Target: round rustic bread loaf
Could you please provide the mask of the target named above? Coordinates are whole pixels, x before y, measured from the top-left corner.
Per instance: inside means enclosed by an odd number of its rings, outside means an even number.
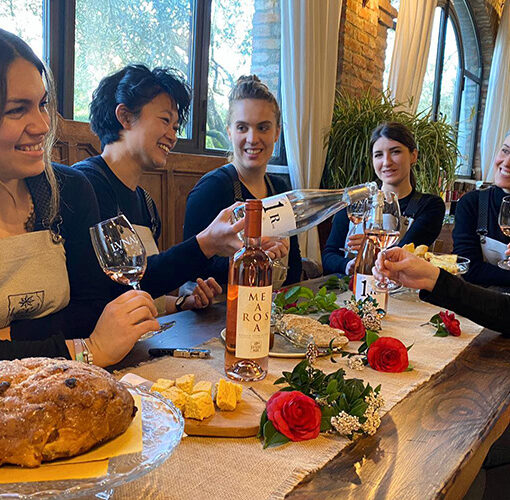
[[[124,432],[130,424],[137,410],[130,392],[110,374],[101,368],[74,361],[44,358],[28,358],[14,361],[0,361],[0,464],[7,463],[30,467],[39,466],[41,462],[77,455]]]

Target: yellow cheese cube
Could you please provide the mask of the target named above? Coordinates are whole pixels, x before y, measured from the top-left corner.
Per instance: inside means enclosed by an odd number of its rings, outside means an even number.
[[[212,397],[212,383],[209,381],[198,381],[194,386],[192,390],[192,393],[204,392],[209,393]]]
[[[152,385],[151,390],[152,391],[161,392],[175,385],[175,381],[169,379],[159,378],[158,378],[156,382]]]
[[[214,415],[215,411],[214,405],[211,394],[206,392],[198,392],[188,396],[184,411],[184,416],[187,418],[202,420],[211,416]]]
[[[188,394],[187,394],[182,390],[175,386],[169,388],[162,392],[162,395],[173,402],[176,407],[182,411],[186,404],[188,398]]]
[[[413,242],[403,245],[403,250],[405,250],[411,253],[414,253],[415,249],[415,246]]]
[[[223,379],[220,379],[219,383],[217,384],[216,401],[217,406],[222,410],[226,410],[231,411],[235,410],[237,403],[237,392],[234,384]]]
[[[194,385],[195,374],[188,374],[183,376],[176,379],[175,383],[176,387],[180,388],[182,390],[187,393],[191,393]]]
[[[234,385],[236,392],[236,402],[239,403],[242,399],[242,395],[243,387],[241,384],[233,383],[232,384]]]

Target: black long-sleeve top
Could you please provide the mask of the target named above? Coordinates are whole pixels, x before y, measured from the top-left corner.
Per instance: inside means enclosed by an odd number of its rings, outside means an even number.
[[[440,197],[430,194],[422,194],[415,213],[413,222],[402,239],[398,242],[398,247],[412,242],[416,245],[431,245],[441,232],[445,211],[444,201]],[[345,274],[347,264],[351,259],[338,249],[345,248],[349,225],[346,209],[342,209],[333,219],[332,228],[325,247],[322,253],[322,261],[324,274],[340,273]],[[404,216],[415,189],[409,195],[399,200],[400,211]]]
[[[419,297],[423,300],[443,308],[449,309],[467,318],[484,327],[500,332],[506,337],[510,337],[510,295],[493,290],[483,288],[464,281],[463,279],[454,276],[441,269],[438,279],[432,292],[421,290]]]
[[[0,341],[0,360],[10,360],[28,357],[63,357],[67,359],[71,359],[69,351],[65,343],[65,337],[62,335],[54,335],[44,340],[16,341]]]
[[[151,228],[151,217],[148,211],[142,188],[138,186],[134,191],[125,185],[114,173],[100,155],[75,164],[74,168],[80,170],[88,179],[92,185],[96,194],[100,211],[101,221],[118,215],[119,211],[125,215],[131,223]],[[149,293],[154,297],[159,297],[177,288],[189,280],[194,280],[202,275],[202,271],[207,265],[208,260],[200,248],[195,235],[185,239],[185,241],[157,254],[148,257],[146,272],[140,284],[141,288]],[[113,298],[125,292],[127,288],[112,282],[111,289]],[[154,203],[154,209],[159,229],[162,224]],[[154,237],[157,244],[161,232],[158,228]]]
[[[478,228],[479,197],[480,191],[476,190],[465,194],[458,202],[455,215],[455,223],[452,235],[454,243],[454,253],[470,259],[469,271],[463,277],[471,283],[487,286],[497,286],[510,287],[510,272],[484,261],[479,236],[476,232]],[[506,194],[501,188],[494,186],[489,191],[488,217],[487,222],[488,237],[500,241],[506,245],[510,242],[510,238],[506,237],[501,231],[498,224],[498,217],[502,199]]]
[[[184,226],[184,238],[190,238],[206,228],[218,214],[222,210],[235,202],[235,196],[232,178],[228,175],[227,165],[211,171],[202,177],[188,195]],[[287,277],[284,285],[298,282],[301,278],[302,264],[297,236],[292,236],[290,240]],[[212,276],[221,284],[227,283],[229,258],[214,256],[203,270],[203,276]],[[289,187],[284,180],[280,177],[269,174],[270,179],[277,194],[288,191]],[[241,182],[242,196],[244,200],[256,198]]]
[[[93,329],[106,304],[109,300],[109,280],[99,266],[89,237],[89,228],[99,221],[99,214],[96,200],[92,186],[81,173],[66,166],[54,164],[54,170],[60,190],[60,203],[59,214],[62,218],[60,233],[63,238],[66,255],[66,264],[70,286],[70,301],[67,307],[57,312],[38,319],[29,319],[14,321],[10,324],[11,340],[28,340],[45,339],[54,334],[61,334],[68,338],[88,337]],[[44,222],[49,204],[49,186],[43,174],[25,180],[33,199],[36,218],[34,231],[45,230]]]

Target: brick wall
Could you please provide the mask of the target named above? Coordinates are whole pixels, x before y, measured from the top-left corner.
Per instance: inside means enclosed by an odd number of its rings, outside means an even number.
[[[364,6],[362,0],[344,0],[342,7],[339,41],[339,60],[337,78],[337,87],[353,95],[358,95],[369,89],[379,93],[382,89],[386,44],[386,31],[393,23],[393,19],[397,13],[388,0],[368,0]]]

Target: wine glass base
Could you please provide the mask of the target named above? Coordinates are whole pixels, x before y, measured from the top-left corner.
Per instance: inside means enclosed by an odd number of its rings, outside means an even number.
[[[143,341],[149,339],[166,331],[175,325],[175,321],[170,321],[161,324],[161,328],[159,330],[153,331],[148,332],[142,335],[138,340],[138,342]]]
[[[510,260],[502,260],[498,262],[498,267],[505,270],[510,271]]]
[[[376,282],[376,291],[383,292],[391,292],[389,293],[395,292],[399,290],[403,287],[402,283],[388,280],[389,281],[383,282]]]

